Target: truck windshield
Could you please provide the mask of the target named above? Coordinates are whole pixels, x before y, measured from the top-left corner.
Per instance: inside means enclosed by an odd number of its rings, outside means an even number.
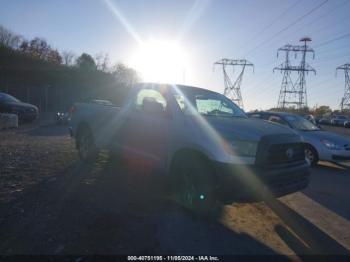
[[[182,94],[178,93],[174,95],[180,107],[183,112],[190,113],[194,109],[199,113],[206,116],[229,117],[241,117],[245,118],[247,117],[242,109],[241,109],[229,99],[223,95],[213,92],[197,88],[195,88],[190,90],[182,89]]]

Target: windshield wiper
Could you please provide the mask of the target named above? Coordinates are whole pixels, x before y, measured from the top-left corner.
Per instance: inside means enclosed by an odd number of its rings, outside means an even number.
[[[205,116],[209,116],[224,117],[236,117],[243,118],[243,116],[234,115],[224,114],[213,114],[203,113],[201,114]]]

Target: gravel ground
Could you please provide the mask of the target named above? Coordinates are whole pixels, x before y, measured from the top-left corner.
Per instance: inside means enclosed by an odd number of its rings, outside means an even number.
[[[52,128],[52,126],[43,126],[39,128],[34,125],[26,125],[17,130],[12,130],[0,131],[0,201],[9,201],[15,198],[15,194],[30,186],[39,182],[44,178],[56,175],[58,173],[63,172],[76,161],[77,157],[72,141],[69,137],[67,127],[59,126]]]
[[[78,159],[73,140],[69,137],[66,126],[25,126],[18,130],[0,131],[0,254],[133,254],[143,255],[166,254],[278,254],[286,255],[307,254],[347,254],[350,247],[350,239],[345,237],[338,241],[340,229],[330,227],[328,221],[340,221],[343,232],[350,231],[349,222],[313,202],[302,193],[293,194],[288,197],[263,203],[235,203],[231,205],[223,206],[221,215],[217,221],[201,219],[192,215],[174,203],[164,193],[153,186],[149,175],[127,171],[120,162],[110,160],[107,154],[102,153],[96,163],[82,164]],[[312,174],[316,179],[318,173],[327,176],[333,171],[315,169]],[[341,214],[348,215],[345,202],[342,207],[334,210]],[[334,174],[344,178],[348,170],[342,170]],[[330,201],[321,200],[332,210]],[[318,214],[322,214],[322,221],[317,220]]]

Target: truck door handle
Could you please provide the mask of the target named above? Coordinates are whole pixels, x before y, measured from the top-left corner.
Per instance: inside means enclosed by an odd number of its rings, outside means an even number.
[[[129,122],[131,119],[129,116],[127,117],[125,117],[124,120],[125,123]]]

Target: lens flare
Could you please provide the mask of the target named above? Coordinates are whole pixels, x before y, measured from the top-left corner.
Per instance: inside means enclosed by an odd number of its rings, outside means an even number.
[[[138,48],[134,53],[129,62],[130,66],[136,69],[140,73],[143,80],[147,82],[181,83],[185,81],[185,75],[186,71],[189,66],[189,59],[184,49],[176,42],[152,39],[148,41],[141,43]]]

